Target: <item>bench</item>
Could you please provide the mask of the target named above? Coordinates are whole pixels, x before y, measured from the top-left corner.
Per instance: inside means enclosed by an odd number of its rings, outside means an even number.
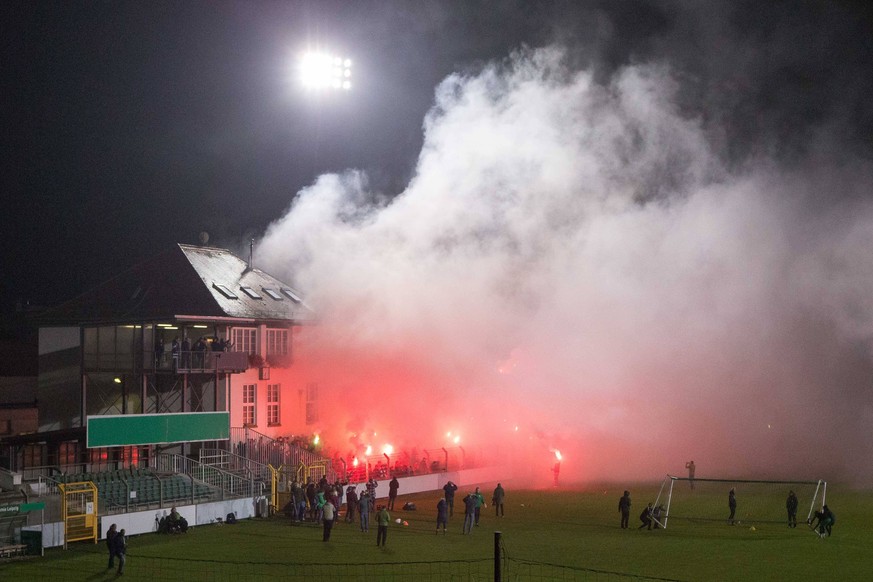
[[[28,545],[18,544],[16,545],[6,545],[0,546],[0,559],[4,559],[16,557],[25,555],[28,547]]]

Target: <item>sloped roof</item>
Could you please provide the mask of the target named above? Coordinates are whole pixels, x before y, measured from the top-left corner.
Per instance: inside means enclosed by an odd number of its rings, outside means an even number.
[[[133,267],[94,289],[46,313],[42,319],[44,323],[67,324],[140,322],[145,321],[171,320],[177,317],[235,318],[265,321],[304,322],[313,318],[313,312],[302,300],[302,294],[291,286],[256,268],[249,269],[246,262],[226,249],[179,244],[170,250]],[[249,287],[259,298],[251,296],[242,290]],[[272,290],[279,298],[272,298],[264,289]]]

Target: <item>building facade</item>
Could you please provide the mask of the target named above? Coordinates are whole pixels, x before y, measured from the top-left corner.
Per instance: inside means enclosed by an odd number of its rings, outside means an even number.
[[[131,268],[94,289],[42,315],[39,326],[39,370],[35,399],[38,410],[37,432],[0,439],[10,469],[21,471],[37,467],[100,466],[137,464],[154,451],[152,447],[121,447],[114,449],[85,449],[87,416],[229,411],[232,427],[247,427],[271,438],[304,433],[317,415],[318,383],[299,374],[294,359],[294,342],[302,328],[314,323],[314,314],[297,289],[251,265],[226,249],[181,244],[147,261]],[[199,444],[175,445],[179,452],[194,455]]]

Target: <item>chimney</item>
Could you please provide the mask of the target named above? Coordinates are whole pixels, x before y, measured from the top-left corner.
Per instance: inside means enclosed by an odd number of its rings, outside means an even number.
[[[254,238],[253,238],[251,239],[250,240],[250,251],[248,265],[248,270],[252,270],[253,268],[253,256]]]

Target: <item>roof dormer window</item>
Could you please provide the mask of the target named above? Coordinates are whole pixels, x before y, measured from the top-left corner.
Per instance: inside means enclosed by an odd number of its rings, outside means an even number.
[[[262,296],[255,291],[255,290],[250,287],[246,286],[241,286],[240,289],[248,296],[253,299],[262,299]]]
[[[281,288],[281,292],[287,297],[296,303],[302,303],[302,300],[295,292],[288,288]]]
[[[271,298],[277,301],[279,301],[283,300],[282,296],[273,289],[264,287],[262,291]]]
[[[238,299],[238,296],[226,286],[222,284],[213,283],[213,287],[217,290],[228,299]]]

